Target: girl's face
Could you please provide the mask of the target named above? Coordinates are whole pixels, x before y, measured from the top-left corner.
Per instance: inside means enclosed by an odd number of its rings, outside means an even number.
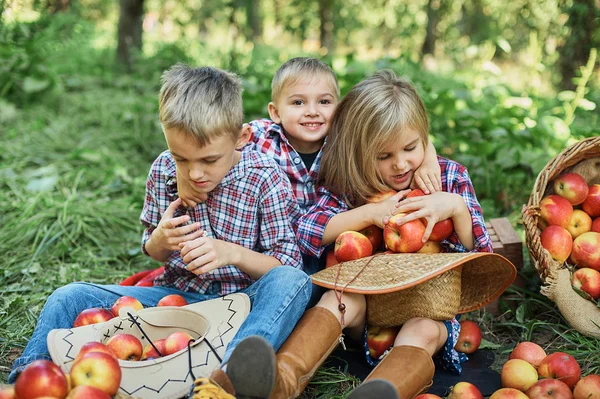
[[[377,168],[385,184],[396,191],[400,191],[409,188],[413,178],[415,170],[419,168],[424,160],[425,151],[423,140],[420,133],[412,128],[405,128],[399,139],[391,141],[377,156]]]

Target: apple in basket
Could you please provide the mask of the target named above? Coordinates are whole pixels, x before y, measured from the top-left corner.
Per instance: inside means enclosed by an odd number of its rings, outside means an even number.
[[[474,322],[469,320],[465,320],[460,322],[460,331],[458,339],[455,345],[454,349],[460,352],[468,354],[475,352],[479,348],[482,338],[482,334],[480,329],[478,325]]]
[[[117,359],[128,361],[139,361],[143,352],[143,346],[139,339],[133,335],[124,333],[125,334],[118,334],[111,337],[106,343],[106,344],[114,353]]]
[[[407,214],[402,213],[394,215],[384,227],[384,240],[387,248],[393,252],[402,253],[414,253],[420,250],[424,245],[422,238],[425,231],[425,226],[422,220],[418,219],[410,221],[401,225],[397,225],[396,222]]]
[[[600,272],[590,268],[582,268],[575,271],[573,275],[573,286],[585,292],[591,296],[594,300],[598,300],[600,297]]]
[[[553,185],[555,193],[568,200],[573,205],[578,205],[584,202],[588,195],[589,189],[587,182],[579,173],[565,173],[556,178]]]
[[[570,388],[561,380],[545,378],[540,380],[535,383],[526,391],[526,395],[531,399],[573,399],[573,395]]]
[[[183,306],[188,305],[188,303],[183,296],[176,294],[172,294],[164,297],[157,303],[157,306],[175,306],[179,307]]]
[[[361,233],[354,231],[344,231],[335,240],[334,254],[339,263],[363,258],[372,255],[373,251],[372,245],[369,239]]]
[[[21,373],[18,377],[15,384],[14,389],[17,398],[22,399],[32,399],[47,396],[57,398],[65,398],[68,392],[68,385],[66,377],[60,368],[55,364],[48,360],[36,360],[28,365]]]
[[[359,231],[359,232],[367,237],[371,243],[373,251],[383,248],[383,230],[375,225],[371,225],[367,227]]]
[[[579,380],[581,371],[579,365],[573,356],[562,352],[554,352],[543,359],[538,368],[539,376],[543,378],[555,378],[562,381],[572,389]]]
[[[133,297],[129,296],[122,296],[118,298],[112,306],[111,309],[112,314],[116,317],[119,316],[119,310],[123,307],[130,307],[137,311],[138,311],[144,308],[140,301]]]
[[[541,232],[540,237],[541,244],[549,253],[553,259],[561,263],[566,261],[571,253],[573,246],[573,240],[569,231],[562,227],[553,225],[547,227]]]
[[[83,385],[95,387],[112,396],[118,391],[121,380],[121,369],[118,360],[114,357],[106,353],[100,352],[90,352],[81,357],[79,361],[73,364],[70,372],[71,382],[74,388]]]
[[[91,386],[80,385],[71,390],[68,395],[66,399],[111,399],[111,396],[99,389]]]
[[[592,232],[587,232],[576,238],[573,243],[572,255],[571,256],[574,263],[580,267],[588,267],[600,271],[600,233]]]
[[[528,390],[538,379],[538,373],[536,370],[531,364],[524,360],[518,359],[511,359],[504,364],[501,371],[501,375],[502,387],[507,388],[514,388],[524,392]]]
[[[106,309],[100,308],[90,308],[86,309],[79,313],[74,322],[73,327],[78,327],[96,323],[103,322],[110,320],[114,317],[112,313]]]
[[[572,204],[564,198],[558,195],[550,195],[544,198],[543,198],[539,205],[540,207],[540,216],[539,220],[540,228],[544,229],[548,226],[554,225],[566,228],[568,227],[573,209]]]
[[[571,235],[573,239],[577,238],[578,236],[582,234],[590,231],[592,227],[592,219],[588,214],[581,210],[575,209],[573,212],[567,229]]]
[[[188,333],[183,331],[179,331],[170,334],[165,340],[165,355],[169,355],[177,352],[183,349],[186,349],[189,341],[195,339]]]
[[[489,398],[490,399],[529,399],[526,394],[517,389],[511,388],[501,388],[493,393]]]
[[[582,204],[582,209],[587,213],[593,218],[600,216],[600,184],[594,184],[589,187],[589,191],[588,195],[586,199]]]
[[[597,218],[592,221],[591,231],[594,232],[600,233],[600,217]]]
[[[89,352],[103,352],[108,354],[116,358],[114,351],[105,344],[101,342],[96,341],[92,341],[85,344],[81,347],[79,352],[75,358],[74,362],[76,362],[84,355]]]
[[[573,390],[573,395],[574,399],[596,399],[600,398],[600,375],[587,375],[579,380],[575,386]]]
[[[452,387],[450,392],[447,397],[447,399],[483,399],[483,395],[477,387],[471,383],[467,382],[459,382]]]
[[[509,359],[520,359],[526,361],[532,365],[537,368],[541,362],[547,355],[545,351],[542,347],[537,344],[533,342],[526,341],[518,343],[509,356]]]
[[[373,359],[377,359],[388,349],[392,346],[399,331],[399,327],[387,327],[373,326],[369,325],[367,332],[367,343],[370,355]]]
[[[148,360],[160,357],[166,355],[165,339],[160,339],[153,342],[154,346],[158,349],[158,353],[156,350],[151,344],[147,344],[144,349],[142,355],[141,360]]]

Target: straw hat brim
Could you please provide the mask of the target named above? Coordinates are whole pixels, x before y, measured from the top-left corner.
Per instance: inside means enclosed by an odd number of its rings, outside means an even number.
[[[462,266],[461,293],[459,313],[463,313],[480,308],[500,296],[514,280],[517,272],[515,266],[501,255],[490,253],[450,253],[420,254],[416,253],[404,254],[395,253],[393,254],[381,254],[335,265],[315,273],[311,277],[314,284],[333,290],[370,295],[391,293],[417,286],[434,278],[452,269]]]

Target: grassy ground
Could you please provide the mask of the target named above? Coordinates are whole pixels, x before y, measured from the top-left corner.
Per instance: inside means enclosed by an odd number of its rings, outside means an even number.
[[[74,83],[62,94],[21,110],[0,102],[1,141],[3,150],[0,154],[0,251],[2,258],[0,269],[0,383],[5,382],[12,363],[27,343],[45,299],[54,289],[70,282],[82,280],[100,283],[114,283],[139,270],[158,266],[140,253],[141,227],[138,220],[143,200],[145,178],[151,162],[166,146],[157,121],[156,104],[157,87],[138,83],[133,78],[123,77],[107,83],[100,78]],[[540,343],[548,352],[560,350],[574,354],[586,373],[600,373],[600,341],[582,336],[569,329],[552,304],[538,293],[539,282],[527,266],[524,275],[528,284],[526,289],[513,288],[501,303],[502,315],[494,317],[484,311],[472,312],[468,317],[480,323],[485,335],[484,346],[495,350],[497,370],[517,341],[530,340]],[[321,368],[303,398],[342,397],[359,382],[346,373],[329,368]]]

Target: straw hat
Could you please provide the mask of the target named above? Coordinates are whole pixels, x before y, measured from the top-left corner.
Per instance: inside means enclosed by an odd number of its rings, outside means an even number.
[[[133,308],[122,308],[118,316],[106,322],[68,329],[55,329],[48,334],[47,341],[51,358],[65,373],[69,372],[77,355],[84,344],[93,341],[104,343],[114,335],[125,333],[131,334],[139,338],[143,346],[148,345],[148,338],[152,341],[165,338],[172,332],[181,331],[187,332],[196,340],[191,345],[189,352],[185,350],[155,359],[135,362],[119,360],[122,373],[122,377],[118,395],[122,397],[149,398],[156,399],[179,398],[185,396],[194,382],[194,377],[208,377],[219,365],[227,347],[249,313],[250,303],[248,296],[242,293],[236,293],[222,297],[181,307],[156,307],[143,309],[136,312]],[[128,313],[132,315],[134,322]]]
[[[397,326],[414,317],[425,317],[437,320],[447,320],[453,318],[456,314],[468,312],[481,307],[495,299],[507,289],[516,276],[516,269],[512,263],[498,254],[486,253],[477,253],[395,254],[380,254],[348,262],[341,263],[318,272],[311,276],[314,284],[341,292],[366,294],[367,303],[367,319],[370,325]]]

